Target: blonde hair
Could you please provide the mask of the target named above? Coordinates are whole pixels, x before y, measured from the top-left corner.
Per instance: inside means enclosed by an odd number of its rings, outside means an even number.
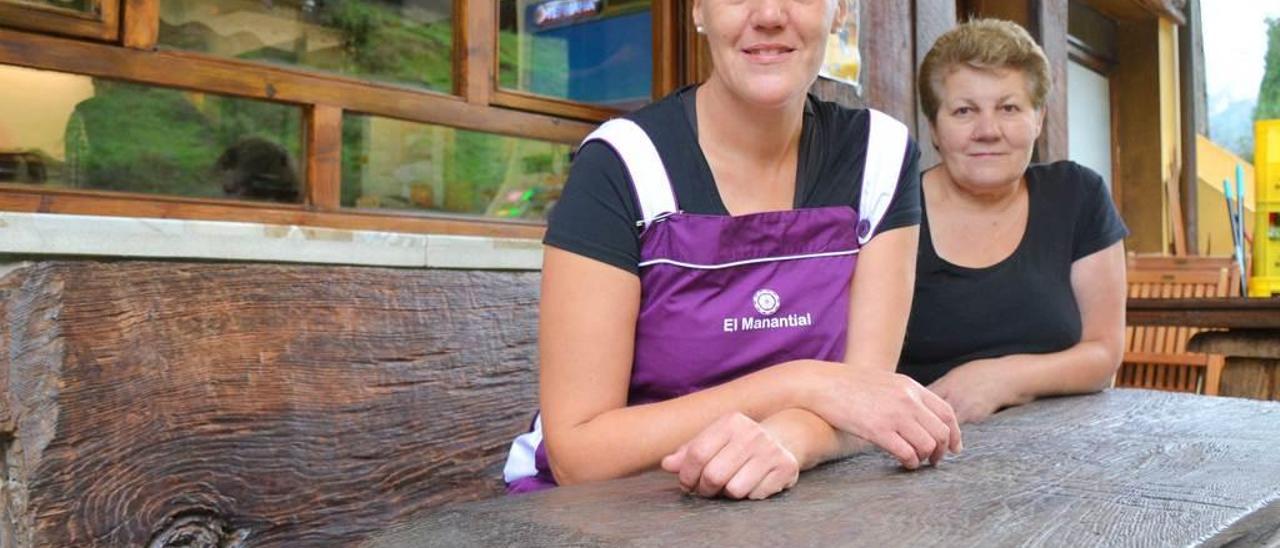
[[[917,87],[923,110],[931,122],[935,122],[940,104],[939,92],[943,78],[960,65],[986,71],[1010,68],[1021,71],[1026,77],[1033,106],[1038,110],[1043,107],[1052,84],[1047,57],[1041,48],[1024,28],[1013,22],[996,19],[975,19],[959,25],[939,37],[925,57],[918,75]]]

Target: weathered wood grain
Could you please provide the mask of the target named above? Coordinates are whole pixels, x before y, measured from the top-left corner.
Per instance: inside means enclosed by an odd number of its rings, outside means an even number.
[[[503,546],[507,545],[650,546],[840,546],[1142,546],[1223,545],[1231,538],[1275,538],[1280,500],[1280,404],[1136,390],[1113,390],[1098,395],[1047,400],[1005,411],[986,423],[965,427],[965,452],[935,468],[905,473],[883,454],[865,454],[806,473],[792,491],[764,502],[735,502],[682,496],[671,476],[659,472],[628,479],[453,506],[372,539],[370,546]]]
[[[909,127],[914,127],[916,112],[914,86],[914,46],[912,8],[912,2],[863,1],[859,3],[861,9],[859,38],[863,64],[861,79],[864,89],[866,105],[884,112],[903,122]]]
[[[7,380],[0,408],[8,481],[4,488],[5,518],[0,528],[15,546],[344,545],[438,504],[500,493],[500,467],[512,435],[526,428],[535,404],[536,273],[399,270],[378,268],[85,261],[40,263],[11,273],[0,285],[4,308],[0,358]]]

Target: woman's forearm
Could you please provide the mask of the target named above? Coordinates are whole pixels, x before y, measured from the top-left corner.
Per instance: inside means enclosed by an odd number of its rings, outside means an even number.
[[[554,416],[544,416],[545,437],[550,463],[559,484],[569,484],[627,476],[653,468],[667,455],[719,418],[730,413],[739,412],[757,421],[763,421],[784,410],[811,406],[812,388],[815,369],[813,360],[798,360],[777,365],[711,388],[662,402],[611,409],[577,425],[557,425]]]
[[[1024,404],[1040,397],[1096,392],[1107,387],[1121,360],[1121,352],[1100,341],[1083,341],[1070,348],[1058,352],[1042,354],[1019,354],[996,359],[1008,380],[1007,401],[1001,402],[1003,406]]]
[[[805,409],[793,408],[780,411],[764,421],[764,426],[779,437],[784,446],[793,453],[800,465],[801,470],[807,470],[823,463],[865,451],[873,447],[870,443],[854,435],[836,429],[819,416]]]

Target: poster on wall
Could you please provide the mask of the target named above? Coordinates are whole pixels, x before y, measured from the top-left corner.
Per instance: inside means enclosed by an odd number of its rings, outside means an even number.
[[[859,81],[861,65],[861,56],[858,48],[860,0],[841,0],[845,5],[847,14],[843,25],[834,33],[829,36],[823,66],[820,72],[821,76],[853,86],[857,92],[861,93]]]

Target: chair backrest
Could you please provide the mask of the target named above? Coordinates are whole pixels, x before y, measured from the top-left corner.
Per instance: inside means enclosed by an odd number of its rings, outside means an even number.
[[[1157,326],[1130,326],[1126,328],[1124,363],[1116,378],[1116,385],[1217,395],[1223,357],[1187,352],[1185,347],[1192,336],[1207,329],[1203,327]],[[1168,298],[1221,297],[1238,295],[1238,280],[1233,262],[1227,258],[1130,257],[1128,263],[1128,297],[1133,298]]]

